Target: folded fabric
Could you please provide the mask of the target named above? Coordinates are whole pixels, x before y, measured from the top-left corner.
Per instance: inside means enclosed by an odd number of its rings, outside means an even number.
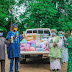
[[[32,47],[35,47],[35,44],[31,44]]]
[[[37,48],[40,47],[40,42],[36,42],[36,46]]]

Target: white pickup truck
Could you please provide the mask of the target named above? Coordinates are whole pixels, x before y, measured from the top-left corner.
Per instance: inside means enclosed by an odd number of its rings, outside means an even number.
[[[20,61],[21,64],[26,62],[27,58],[31,58],[36,56],[38,58],[45,58],[43,57],[50,59],[48,57],[49,51],[20,51],[20,56],[21,54]],[[25,34],[29,33],[33,33],[40,34],[40,40],[46,40],[50,37],[48,36],[51,36],[51,30],[48,28],[37,28],[33,29],[27,29],[25,33]]]

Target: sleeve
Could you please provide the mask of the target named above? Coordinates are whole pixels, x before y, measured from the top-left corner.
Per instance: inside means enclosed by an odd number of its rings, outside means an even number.
[[[60,38],[58,43],[57,44],[58,48],[62,48],[62,46],[63,42],[61,38]]]
[[[65,36],[64,40],[65,38],[65,42],[67,40]]]
[[[11,41],[9,41],[5,40],[5,44],[10,45],[11,43]]]
[[[7,39],[11,39],[11,34],[12,33],[8,32],[6,38]]]
[[[68,44],[68,46],[65,45],[67,49],[68,48],[72,48],[72,43],[70,41],[70,35],[65,42],[65,44]]]
[[[20,33],[19,35],[19,39],[21,39]]]
[[[49,37],[48,40],[48,48],[50,49],[51,48],[50,45],[50,41],[51,37]]]
[[[11,43],[11,42],[6,40],[6,38],[3,38],[3,39],[5,43],[5,44],[10,45]]]

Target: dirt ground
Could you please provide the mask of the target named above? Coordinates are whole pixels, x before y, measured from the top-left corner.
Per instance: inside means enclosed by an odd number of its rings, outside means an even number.
[[[40,61],[39,60],[36,61],[36,60],[35,61],[28,62],[26,64],[21,64],[19,63],[19,70],[20,72],[54,72],[49,70],[51,68],[49,68],[50,66],[48,63],[45,62],[45,60],[42,60],[42,61],[41,60]],[[5,72],[9,72],[9,66],[10,64],[9,63],[11,62],[8,60],[8,58],[7,58],[7,54],[6,54],[6,64],[5,64],[5,69],[7,70]],[[61,69],[60,72],[66,72],[66,69],[67,69],[67,63],[65,65],[62,65],[62,68]],[[13,69],[15,68],[13,67]],[[44,61],[44,62],[43,61]],[[40,63],[41,62],[41,63]],[[0,69],[1,70],[1,69]],[[1,71],[0,71],[1,72]],[[13,72],[14,72],[14,71]]]

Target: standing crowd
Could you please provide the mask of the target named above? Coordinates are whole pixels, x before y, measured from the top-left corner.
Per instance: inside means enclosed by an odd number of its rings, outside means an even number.
[[[6,40],[3,36],[2,38],[3,33],[3,29],[0,29],[0,54],[1,68],[1,72],[5,72],[5,44],[7,44],[7,50],[8,58],[10,61],[10,68],[9,72],[19,72],[18,69],[18,64],[20,56],[20,42],[24,37],[21,38],[21,37],[18,31],[16,30],[18,29],[16,24],[12,24],[12,30],[7,33]],[[14,61],[15,59],[15,71],[13,71],[13,67]]]
[[[55,72],[59,72],[60,68],[61,70],[61,65],[66,63],[68,60],[68,63],[67,72],[72,72],[72,28],[70,31],[71,36],[69,36],[66,40],[66,37],[65,37],[63,32],[61,31],[58,32],[58,36],[57,34],[57,30],[56,29],[52,29],[51,31],[51,35],[48,39],[49,52],[50,62],[50,70],[54,71]],[[19,72],[18,69],[18,65],[20,54],[20,42],[24,37],[21,38],[21,37],[18,31],[17,30],[17,25],[16,24],[12,24],[12,30],[7,33],[6,40],[3,36],[2,38],[3,34],[3,29],[0,29],[0,56],[1,68],[1,72],[5,72],[5,44],[7,44],[7,50],[8,58],[10,61],[10,68],[9,72]],[[15,71],[13,71],[13,63],[15,59]]]
[[[49,48],[49,52],[50,62],[50,70],[54,71],[55,72],[59,72],[59,69],[61,69],[61,65],[66,63],[68,60],[68,52],[66,46],[65,48],[65,43],[66,39],[63,32],[61,31],[58,32],[58,36],[57,34],[57,30],[53,29],[51,31],[51,35],[53,35],[49,37],[48,42],[49,46],[48,44]],[[68,70],[68,72],[69,72],[69,71]]]

